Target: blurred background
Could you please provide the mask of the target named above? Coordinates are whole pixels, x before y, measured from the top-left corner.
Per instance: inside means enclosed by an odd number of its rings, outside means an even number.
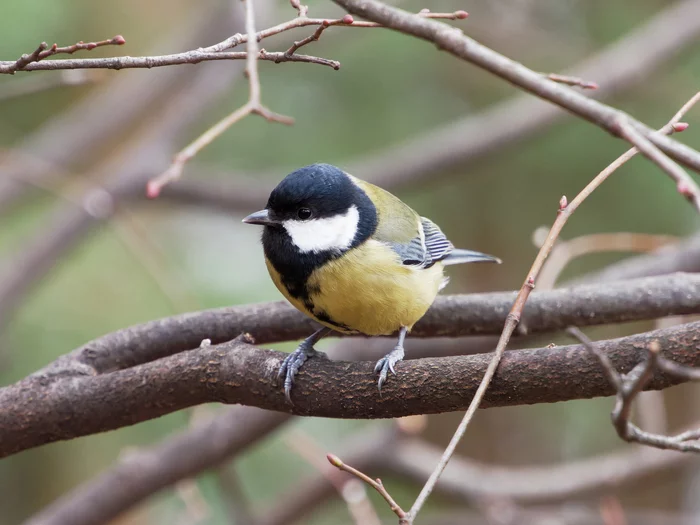
[[[438,129],[451,140],[432,150],[435,166],[403,181],[398,169],[387,186],[418,211],[438,223],[456,245],[499,255],[504,265],[451,267],[447,294],[518,289],[536,253],[533,233],[552,223],[561,195],[571,198],[626,147],[600,129],[522,94],[511,86],[420,41],[386,30],[333,27],[303,52],[341,61],[340,71],[318,65],[259,63],[263,102],[274,111],[295,117],[292,128],[251,117],[235,125],[186,167],[182,184],[218,184],[252,195],[250,206],[202,205],[194,199],[169,198],[147,201],[132,189],[167,167],[173,154],[248,99],[241,62],[222,62],[147,70],[97,71],[71,77],[59,72],[20,73],[0,79],[0,287],[9,299],[0,308],[0,383],[6,386],[89,340],[119,328],[185,311],[281,299],[264,269],[258,229],[240,224],[243,216],[264,206],[266,194],[292,169],[314,162],[330,162],[367,179],[381,181],[385,166],[404,166]],[[686,16],[669,20],[685,25],[693,12],[700,18],[700,2],[648,0],[526,0],[424,3],[400,1],[405,10],[470,11],[468,20],[454,22],[470,36],[540,72],[562,72],[591,59],[605,101],[659,128],[700,88],[700,29],[669,26],[619,51],[618,43],[682,4]],[[211,45],[242,29],[241,8],[226,0],[92,3],[86,0],[5,0],[0,7],[0,59],[12,61],[44,41],[63,45],[124,35],[126,46],[95,49],[88,56],[165,54]],[[294,431],[314,438],[317,458],[393,422],[296,419],[220,470],[164,491],[116,520],[120,524],[173,523],[231,524],[231,479],[236,478],[236,501],[248,501],[254,514],[263,515],[315,469],[290,445]],[[489,464],[523,467],[572,461],[630,447],[620,442],[609,422],[611,398],[480,411],[458,453]],[[44,446],[0,461],[0,525],[15,525],[111,465],[131,449],[156,444],[222,407],[209,405],[105,434]],[[563,231],[563,240],[594,233],[626,232],[658,235],[642,245],[651,246],[696,232],[699,220],[664,174],[644,159],[632,159],[588,200]],[[549,523],[568,523],[561,512],[580,509],[591,523],[603,523],[600,508],[618,501],[632,523],[676,523],[668,518],[697,513],[698,461],[691,458],[617,488],[552,503]],[[651,424],[679,427],[695,420],[697,388],[685,386],[650,395]],[[447,414],[416,420],[426,441],[444,447],[462,414]],[[338,495],[311,510],[298,523],[330,524],[351,522],[345,503]],[[468,505],[478,522],[484,503],[439,493],[426,507],[426,522]],[[107,222],[90,221],[65,238],[60,235],[84,204],[99,218],[113,208],[99,187],[127,195]],[[565,268],[561,281],[592,271],[630,254],[621,251],[583,256]],[[296,14],[286,1],[256,2],[259,29],[293,18]],[[398,501],[410,503],[421,485],[401,475],[383,471],[383,481]],[[588,330],[591,336],[608,338],[653,328],[653,322]],[[454,146],[479,140],[479,132],[505,136],[490,147],[460,156]],[[282,50],[314,30],[308,27],[264,41],[266,50]],[[684,118],[691,126],[680,138],[697,148],[700,144],[700,109]],[[311,1],[311,17],[343,16],[332,2]],[[525,133],[517,132],[526,112],[551,114]],[[526,341],[532,347],[567,341],[555,336]],[[389,510],[370,494],[382,519],[393,522]],[[595,61],[598,53],[615,47],[615,60]],[[482,117],[477,128],[446,127]],[[23,258],[31,251],[45,254],[31,266]],[[679,38],[667,49],[660,39]],[[527,101],[508,107],[515,96]]]

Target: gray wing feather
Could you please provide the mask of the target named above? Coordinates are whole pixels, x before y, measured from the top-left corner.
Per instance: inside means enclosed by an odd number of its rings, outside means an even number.
[[[390,243],[391,247],[400,257],[404,265],[419,266],[423,268],[429,268],[437,262],[447,257],[454,247],[439,228],[431,221],[425,218],[421,218],[421,226],[423,235],[414,238],[408,243]]]
[[[424,218],[421,218],[421,223],[424,231],[426,252],[428,253],[433,263],[441,260],[448,256],[454,247],[450,241],[446,237],[437,225],[428,219]]]

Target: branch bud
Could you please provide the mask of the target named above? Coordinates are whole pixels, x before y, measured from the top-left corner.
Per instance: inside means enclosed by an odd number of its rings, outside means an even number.
[[[146,194],[148,199],[156,199],[159,195],[161,190],[161,186],[155,181],[150,181],[147,185],[146,190]]]
[[[677,189],[678,193],[679,193],[685,197],[689,197],[688,198],[693,196],[693,192],[691,188],[686,182],[682,181],[677,184]]]
[[[327,458],[330,463],[337,468],[342,468],[343,466],[343,462],[338,457],[333,454],[328,453],[330,454],[327,454]]]

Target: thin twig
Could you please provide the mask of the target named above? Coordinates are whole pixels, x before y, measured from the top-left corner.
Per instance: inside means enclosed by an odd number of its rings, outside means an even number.
[[[126,43],[125,39],[121,35],[117,35],[111,39],[102,41],[85,43],[81,41],[75,44],[69,46],[59,47],[55,43],[50,47],[43,41],[32,53],[23,55],[14,62],[0,62],[0,74],[13,74],[18,71],[29,70],[26,68],[32,64],[37,64],[42,60],[56,54],[72,54],[77,51],[82,50],[91,50],[101,46],[112,45],[122,45]]]
[[[542,77],[542,75],[470,38],[461,31],[438,21],[414,16],[407,12],[388,5],[378,0],[333,0],[348,12],[382,24],[397,31],[428,41],[439,48],[496,76],[536,96],[549,101],[590,122],[615,136],[620,136],[621,121],[625,119],[665,154],[694,171],[700,172],[700,152],[653,130],[648,126],[619,110],[600,103],[566,86]]]
[[[181,177],[185,164],[234,124],[251,114],[257,114],[271,122],[277,122],[291,126],[295,121],[290,117],[275,113],[261,103],[261,90],[257,65],[259,53],[256,36],[253,0],[246,0],[246,30],[248,35],[247,44],[247,72],[249,84],[249,98],[248,102],[218,122],[185,148],[175,155],[173,162],[166,171],[149,181],[147,185],[147,197],[156,199],[165,185]]]
[[[608,356],[582,332],[577,327],[571,327],[566,331],[583,344],[588,351],[598,359],[610,382],[617,390],[616,403],[611,415],[612,422],[619,436],[624,440],[663,449],[677,450],[683,452],[700,452],[700,429],[687,431],[673,436],[667,436],[644,431],[630,421],[634,400],[650,381],[658,368],[671,376],[688,381],[700,381],[700,369],[684,366],[666,359],[660,356],[661,348],[659,341],[653,340],[647,346],[648,354],[647,359],[639,363],[627,374],[618,373]]]
[[[122,45],[126,43],[120,34],[109,40],[85,43],[81,41],[71,46],[58,47],[57,43],[50,47],[44,41],[31,53],[25,55],[14,61],[0,61],[0,74],[13,74],[19,71],[60,70],[77,69],[109,69],[148,68],[169,66],[181,64],[194,64],[205,61],[216,60],[236,60],[247,59],[246,53],[223,52],[251,40],[259,41],[292,29],[308,26],[319,26],[320,31],[328,27],[337,25],[360,28],[382,28],[381,24],[363,21],[354,21],[350,14],[338,19],[307,18],[307,6],[299,6],[303,8],[299,16],[294,19],[256,33],[236,34],[216,44],[182,53],[156,56],[130,57],[115,57],[92,59],[71,59],[42,62],[45,58],[58,54],[71,54],[80,50],[88,50],[107,45]],[[271,53],[260,49],[259,60],[269,60],[278,63],[291,61],[315,63],[332,67],[337,70],[341,65],[336,61],[302,55],[297,55],[293,52]],[[461,10],[450,13],[433,13],[425,9],[416,15],[422,18],[437,19],[460,20],[467,18],[468,14]],[[312,36],[297,48],[317,39]]]
[[[657,165],[676,182],[678,192],[691,202],[697,211],[700,212],[700,188],[694,181],[679,165],[666,155],[650,140],[643,135],[633,126],[629,122],[621,121],[620,126],[621,135],[632,144],[634,145],[639,152]]]
[[[265,55],[265,50],[258,51],[258,42],[267,37],[297,27],[309,25],[319,25],[317,29],[312,35],[294,43],[284,53],[278,54],[279,62],[291,60],[298,56],[295,52],[301,47],[319,39],[323,31],[329,27],[339,25],[357,27],[381,27],[381,25],[369,22],[355,22],[350,14],[338,19],[309,19],[305,17],[309,7],[294,2],[293,6],[300,12],[297,18],[256,34],[252,5],[248,1],[246,12],[246,35],[236,35],[205,50],[219,52],[225,49],[229,49],[245,42],[247,46],[247,70],[249,79],[250,95],[248,102],[217,123],[177,154],[169,168],[148,183],[146,192],[149,198],[157,198],[164,186],[180,178],[186,164],[204,148],[212,142],[234,124],[251,114],[257,114],[269,121],[291,125],[295,122],[293,118],[275,113],[261,103],[260,86],[256,57]],[[424,9],[417,15],[424,18],[463,19],[469,16],[463,10],[452,13],[432,13]]]
[[[307,433],[297,429],[293,429],[285,435],[285,441],[288,447],[293,450],[317,471],[330,483],[345,502],[349,512],[357,525],[380,525],[381,521],[372,503],[367,496],[365,485],[356,480],[347,480],[338,478],[336,470],[329,470],[328,464],[322,460],[321,445]]]
[[[362,472],[342,462],[342,460],[333,454],[328,454],[327,459],[331,464],[340,470],[350,473],[376,490],[384,499],[388,504],[391,510],[398,516],[400,525],[408,525],[410,522],[408,515],[393,498],[386,489],[380,478],[373,479]]]
[[[597,188],[617,169],[637,153],[634,147],[620,157],[598,175],[568,204],[566,197],[561,198],[557,217],[535,259],[506,319],[504,327],[489,365],[469,407],[433,472],[422,489],[409,512],[409,524],[413,521],[433,489],[462,438],[486,391],[497,369],[511,336],[518,325],[528,298],[534,287],[540,272],[559,235],[569,218],[590,194]],[[674,115],[669,123],[661,129],[659,133],[673,133],[674,125],[700,98],[699,92]]]

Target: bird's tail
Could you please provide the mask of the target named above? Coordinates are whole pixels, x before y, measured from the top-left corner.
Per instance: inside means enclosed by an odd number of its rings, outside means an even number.
[[[461,264],[465,263],[486,262],[496,263],[500,264],[502,262],[499,258],[479,252],[461,249],[453,249],[441,262],[445,265]]]

